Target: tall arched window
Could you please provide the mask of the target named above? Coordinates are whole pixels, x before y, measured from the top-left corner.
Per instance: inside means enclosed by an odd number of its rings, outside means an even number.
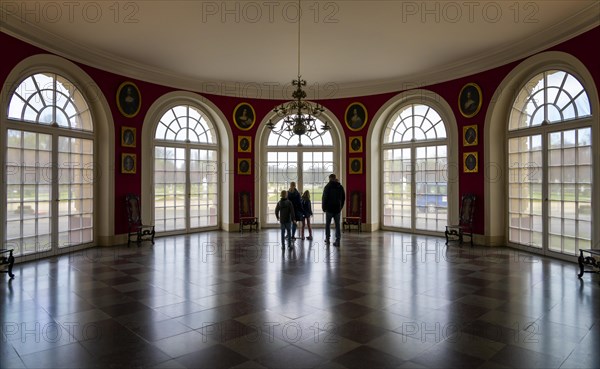
[[[312,205],[314,216],[312,224],[325,224],[325,218],[320,205],[323,188],[328,180],[328,175],[332,173],[339,173],[339,166],[336,161],[332,136],[330,131],[320,131],[323,122],[316,120],[317,129],[316,134],[310,137],[306,135],[289,135],[287,131],[280,134],[274,132],[282,129],[283,119],[275,124],[275,129],[269,133],[266,150],[266,173],[267,177],[265,189],[266,195],[266,223],[273,225],[278,223],[274,213],[275,207],[280,197],[280,191],[289,189],[289,184],[292,180],[297,183],[297,188],[302,192],[310,190]]]
[[[562,70],[547,70],[533,77],[523,86],[513,104],[508,125],[508,240],[513,243],[571,255],[576,254],[579,248],[591,248],[592,229],[591,214],[593,179],[591,105],[583,85],[572,75]]]
[[[5,243],[15,248],[17,256],[50,251],[66,247],[90,243],[94,241],[94,147],[93,124],[88,104],[79,89],[65,77],[54,73],[38,73],[26,77],[12,94],[9,102],[6,129],[2,134],[6,137],[5,174],[6,211],[5,216],[6,224]]]
[[[430,106],[421,104],[412,104],[404,106],[393,114],[384,131],[382,141],[383,175],[382,186],[383,202],[383,226],[423,231],[441,232],[447,224],[448,201],[448,168],[447,137],[445,124],[438,112]]]
[[[185,232],[204,227],[214,227],[218,225],[218,146],[214,127],[203,112],[197,108],[189,105],[179,105],[171,108],[163,114],[156,128],[154,146],[154,219],[157,232]]]

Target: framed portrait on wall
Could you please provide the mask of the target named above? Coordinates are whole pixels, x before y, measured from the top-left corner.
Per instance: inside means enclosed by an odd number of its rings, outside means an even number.
[[[128,174],[135,174],[137,165],[136,158],[136,154],[126,153],[122,153],[121,158],[121,173]]]
[[[253,107],[248,103],[244,102],[237,105],[234,110],[233,115],[233,120],[236,127],[242,130],[250,130],[253,126],[256,119],[256,115]]]
[[[359,153],[363,152],[363,143],[362,136],[350,136],[349,139],[349,152],[352,153]]]
[[[250,175],[251,173],[251,159],[247,158],[239,158],[238,161],[238,174],[241,175]]]
[[[478,171],[478,153],[476,152],[466,152],[468,153],[463,153],[463,172],[466,173],[477,173]]]
[[[141,105],[141,94],[137,86],[133,82],[127,81],[121,84],[118,89],[116,97],[117,106],[122,115],[126,117],[131,118],[135,116],[139,113]]]
[[[121,146],[126,147],[136,147],[136,128],[132,127],[127,127],[123,126],[121,130]]]
[[[476,146],[478,143],[478,134],[477,125],[471,125],[463,127],[463,146]]]
[[[459,106],[459,110],[464,117],[469,118],[474,116],[478,113],[481,108],[482,104],[482,93],[480,88],[477,84],[473,83],[467,83],[461,90],[459,94],[458,102]]]
[[[365,125],[368,119],[368,115],[366,107],[361,103],[355,102],[350,104],[347,108],[345,112],[345,122],[347,126],[350,130],[357,131],[362,129]]]
[[[349,161],[349,174],[362,174],[363,172],[363,163],[362,158],[350,158]]]
[[[251,143],[252,136],[238,136],[238,152],[243,152],[250,153],[252,148]]]

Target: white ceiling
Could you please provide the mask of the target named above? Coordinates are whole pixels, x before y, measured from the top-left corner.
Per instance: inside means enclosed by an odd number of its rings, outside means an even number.
[[[190,0],[42,2],[36,1],[1,2],[2,31],[70,59],[127,76],[170,86],[226,95],[244,95],[267,98],[289,98],[281,93],[297,74],[297,53],[298,41],[297,2],[260,0],[254,1],[194,1]],[[600,2],[579,0],[525,1],[383,1],[349,0],[327,1],[303,0],[301,28],[301,75],[309,82],[309,97],[315,98],[314,87],[320,87],[320,98],[371,94],[427,85],[468,75],[525,57],[597,26],[600,22]]]

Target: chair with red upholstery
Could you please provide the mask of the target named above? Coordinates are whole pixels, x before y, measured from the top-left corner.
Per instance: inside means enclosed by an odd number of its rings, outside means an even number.
[[[342,227],[345,232],[346,229],[351,232],[352,227],[355,226],[359,234],[362,230],[362,200],[361,193],[357,191],[353,191],[350,195],[347,208],[347,215],[343,218]]]
[[[473,247],[473,218],[475,207],[475,202],[476,198],[474,194],[467,193],[462,196],[461,206],[459,213],[459,220],[458,224],[452,225],[447,225],[445,233],[446,241],[447,245],[449,241],[458,240],[460,244],[462,244],[464,236],[469,236],[471,245]]]
[[[141,216],[140,196],[135,194],[127,194],[125,198],[126,207],[128,219],[128,247],[130,244],[133,235],[135,237],[135,241],[139,244],[144,240],[150,240],[154,245],[155,229],[154,225],[146,225],[142,223]]]
[[[242,234],[244,230],[247,227],[251,232],[254,226],[255,231],[258,232],[258,228],[259,224],[258,217],[254,216],[252,204],[252,198],[249,192],[239,192],[239,220],[240,224],[239,229]]]

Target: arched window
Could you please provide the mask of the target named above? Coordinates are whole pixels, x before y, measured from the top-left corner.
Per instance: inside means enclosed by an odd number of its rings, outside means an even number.
[[[562,70],[547,70],[533,77],[523,86],[513,104],[508,124],[508,242],[571,255],[576,254],[579,248],[591,248],[592,225],[591,221],[593,177],[591,108],[588,96],[582,84],[572,75]]]
[[[154,146],[154,219],[157,232],[188,232],[194,229],[217,226],[218,196],[218,148],[214,127],[201,110],[191,105],[178,105],[167,110],[160,119],[156,127]]]
[[[447,164],[448,162],[446,126],[440,115],[432,106],[420,104],[410,104],[402,107],[391,117],[383,133],[382,142],[383,174],[382,187],[384,213],[383,214],[383,227],[405,228],[414,231],[443,231],[447,222],[448,204]]]
[[[93,124],[88,104],[79,89],[65,77],[54,73],[39,73],[26,77],[12,94],[9,102],[6,129],[3,133],[6,138],[5,174],[6,204],[6,244],[17,249],[17,255],[25,255],[94,242],[94,208],[93,200],[94,188],[94,147]]]
[[[335,160],[335,153],[331,131],[323,131],[319,128],[324,124],[319,119],[315,122],[317,129],[311,136],[303,135],[291,135],[287,132],[277,133],[283,125],[283,118],[275,124],[275,129],[269,132],[266,151],[266,167],[267,175],[265,191],[266,195],[266,223],[273,225],[278,223],[274,213],[275,207],[280,197],[280,191],[289,189],[289,184],[293,181],[297,183],[297,187],[301,193],[307,190],[310,191],[314,217],[312,221],[313,224],[325,224],[325,218],[320,205],[323,188],[327,182],[329,174],[334,173],[339,174],[339,166]]]
[[[80,91],[69,81],[60,75],[39,73],[26,78],[15,91],[10,101],[8,117],[12,119],[46,125],[53,125],[64,128],[68,128],[77,130],[92,131],[93,129],[89,107]]]

